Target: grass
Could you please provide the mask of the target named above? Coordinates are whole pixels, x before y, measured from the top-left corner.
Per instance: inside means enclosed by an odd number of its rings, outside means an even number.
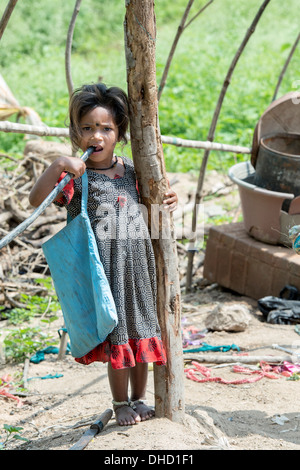
[[[203,16],[182,38],[169,76],[168,87],[160,105],[160,119],[162,123],[162,133],[201,140],[206,140],[217,100],[230,63],[261,2],[231,2],[223,1],[208,8]],[[289,48],[298,34],[296,25],[287,12],[283,11],[278,2],[271,2],[254,34],[251,38],[235,70],[222,107],[215,135],[215,141],[240,145],[251,146],[253,131],[259,116],[271,101],[277,80]],[[178,149],[174,157],[174,149],[169,146],[165,151],[166,162],[176,171],[184,171],[188,160],[191,168],[199,169],[202,152]],[[298,73],[300,56],[297,50],[280,90],[280,94],[290,91]],[[208,168],[226,171],[229,165],[233,163],[232,155],[212,152]],[[274,27],[270,28],[276,19],[277,29],[275,34]],[[191,41],[191,36],[196,37],[197,41]]]
[[[227,71],[235,53],[261,4],[261,0],[250,0],[243,2],[236,0],[216,0],[183,33],[170,69],[168,80],[159,105],[161,133],[195,140],[206,140],[215,106]],[[1,42],[1,73],[21,105],[33,107],[47,125],[60,127],[65,125],[68,100],[64,66],[65,39],[74,4],[73,0],[47,2],[38,0],[29,2],[18,2]],[[290,0],[288,10],[283,2],[272,0],[266,9],[237,66],[224,101],[216,130],[215,141],[250,147],[254,128],[260,115],[271,101],[278,77],[290,48],[298,33],[298,0]],[[105,82],[126,88],[126,69],[123,39],[123,23],[126,4],[116,0],[84,0],[77,19],[74,36],[72,60],[72,73],[75,86],[102,78]],[[157,81],[159,82],[170,47],[186,4],[186,0],[157,0],[156,5],[157,29]],[[193,171],[198,173],[203,151],[168,146],[163,146],[167,171]],[[292,90],[299,77],[300,53],[297,49],[280,89],[280,95]],[[1,135],[0,150],[21,155],[24,147],[23,137],[13,134]],[[234,155],[211,151],[208,168],[225,172],[234,162]],[[191,12],[192,17],[204,3],[196,0]],[[0,15],[6,6],[6,0],[0,0]],[[236,157],[241,160],[249,158],[245,155]]]

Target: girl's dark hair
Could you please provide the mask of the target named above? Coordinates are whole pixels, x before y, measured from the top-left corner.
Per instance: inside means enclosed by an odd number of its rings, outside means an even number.
[[[127,96],[123,90],[117,87],[112,87],[108,88],[104,83],[97,83],[99,84],[84,85],[73,92],[70,100],[69,109],[69,126],[70,138],[74,148],[78,148],[82,137],[80,126],[79,124],[83,116],[93,109],[99,106],[107,109],[111,112],[116,125],[117,125],[119,133],[119,140],[124,142],[126,145],[127,141],[126,134],[129,122],[129,113],[128,100]]]

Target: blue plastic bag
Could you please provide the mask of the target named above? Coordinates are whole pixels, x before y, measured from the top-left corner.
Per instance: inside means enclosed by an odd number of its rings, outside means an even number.
[[[66,327],[70,340],[71,355],[79,359],[105,340],[107,336],[117,325],[117,315],[115,305],[99,254],[94,234],[87,213],[88,181],[86,173],[82,177],[82,190],[81,213],[67,224],[65,228],[55,235],[43,245],[43,251],[49,266],[54,285],[61,307]]]

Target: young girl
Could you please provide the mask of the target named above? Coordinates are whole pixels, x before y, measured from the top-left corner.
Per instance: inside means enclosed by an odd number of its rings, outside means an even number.
[[[117,87],[108,88],[103,84],[86,85],[75,91],[70,101],[69,113],[71,141],[75,149],[80,148],[83,152],[92,146],[95,150],[84,164],[81,159],[74,157],[59,157],[40,177],[30,193],[30,204],[38,207],[67,171],[75,176],[56,199],[56,204],[65,206],[72,219],[79,214],[81,209],[81,177],[86,170],[88,177],[88,213],[97,242],[100,258],[112,292],[118,314],[118,324],[105,340],[86,355],[75,360],[83,364],[88,364],[94,361],[108,362],[108,376],[113,398],[113,404],[117,422],[121,425],[130,425],[152,417],[155,413],[145,402],[148,368],[148,363],[165,364],[166,360],[156,313],[156,284],[155,261],[150,237],[143,217],[139,208],[140,201],[133,164],[129,158],[116,156],[114,150],[118,141],[127,142],[126,136],[129,120],[127,95]],[[177,206],[177,195],[170,189],[163,202],[172,212]],[[130,399],[128,394],[129,382],[131,390]]]

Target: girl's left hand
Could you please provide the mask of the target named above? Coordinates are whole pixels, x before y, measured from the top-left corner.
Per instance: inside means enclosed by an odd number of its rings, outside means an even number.
[[[177,195],[174,190],[170,189],[169,190],[165,195],[164,194],[165,198],[163,201],[163,204],[166,204],[165,208],[169,210],[170,212],[174,211],[177,207],[178,199]]]

